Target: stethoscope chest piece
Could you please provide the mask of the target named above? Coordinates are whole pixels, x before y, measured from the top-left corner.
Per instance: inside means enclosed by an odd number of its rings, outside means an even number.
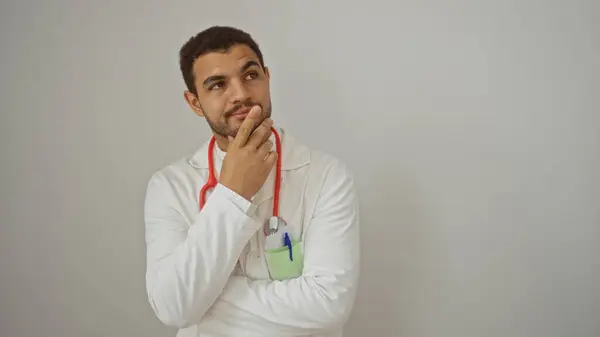
[[[278,216],[273,216],[268,219],[267,220],[264,225],[264,232],[266,236],[274,235],[275,234],[279,232],[279,230],[285,230],[287,226],[287,224],[284,219]]]
[[[283,246],[287,246],[290,252],[290,260],[293,260],[292,252],[292,243],[290,235],[288,232],[287,224],[284,219],[278,216],[273,216],[266,220],[264,225],[265,243],[265,248],[269,250],[274,249],[278,249]]]

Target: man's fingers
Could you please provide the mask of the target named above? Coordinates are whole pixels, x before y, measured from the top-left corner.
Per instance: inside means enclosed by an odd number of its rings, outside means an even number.
[[[275,164],[277,160],[278,155],[276,151],[271,151],[267,156],[265,160],[265,163],[269,166],[267,167],[272,168]]]
[[[264,160],[268,157],[267,156],[271,151],[273,146],[273,142],[269,140],[268,140],[265,142],[258,148],[257,155],[259,158]]]
[[[261,110],[260,106],[255,106],[251,108],[251,109],[241,125],[233,142],[233,146],[239,147],[244,146],[249,137],[254,129],[254,127],[259,119],[261,114]]]
[[[266,141],[270,138],[272,132],[271,128],[273,124],[272,120],[268,118],[253,132],[247,141],[247,145],[251,148],[257,149]]]

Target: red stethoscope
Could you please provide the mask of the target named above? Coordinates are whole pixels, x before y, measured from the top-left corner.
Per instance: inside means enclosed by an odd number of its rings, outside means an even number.
[[[271,129],[275,137],[276,145],[276,149],[278,156],[276,166],[276,174],[274,188],[274,194],[273,213],[272,217],[267,220],[264,227],[264,231],[265,235],[272,235],[277,233],[279,229],[287,226],[284,220],[279,216],[279,196],[281,185],[281,167],[282,157],[281,140],[277,131],[272,127]],[[213,136],[209,142],[208,149],[208,179],[205,185],[201,189],[199,197],[200,211],[203,208],[206,202],[206,193],[217,185],[217,181],[214,169],[213,152],[215,144],[215,137]],[[284,244],[289,245],[290,244],[287,232],[284,235]]]

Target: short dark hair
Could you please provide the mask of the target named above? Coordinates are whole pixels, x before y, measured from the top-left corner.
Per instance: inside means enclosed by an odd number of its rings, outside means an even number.
[[[236,44],[242,44],[247,46],[255,52],[259,59],[261,65],[264,69],[264,63],[263,56],[258,45],[250,35],[238,28],[226,26],[213,26],[200,32],[188,40],[181,48],[179,54],[179,62],[183,78],[188,90],[193,93],[197,94],[196,88],[194,80],[193,65],[196,59],[204,54],[215,51],[224,51],[229,49]]]

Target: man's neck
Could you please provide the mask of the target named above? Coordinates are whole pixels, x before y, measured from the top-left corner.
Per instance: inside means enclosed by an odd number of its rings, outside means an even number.
[[[220,150],[224,151],[222,152],[227,152],[227,149],[229,144],[229,140],[225,137],[223,137],[219,135],[214,135],[216,142],[216,143]]]

